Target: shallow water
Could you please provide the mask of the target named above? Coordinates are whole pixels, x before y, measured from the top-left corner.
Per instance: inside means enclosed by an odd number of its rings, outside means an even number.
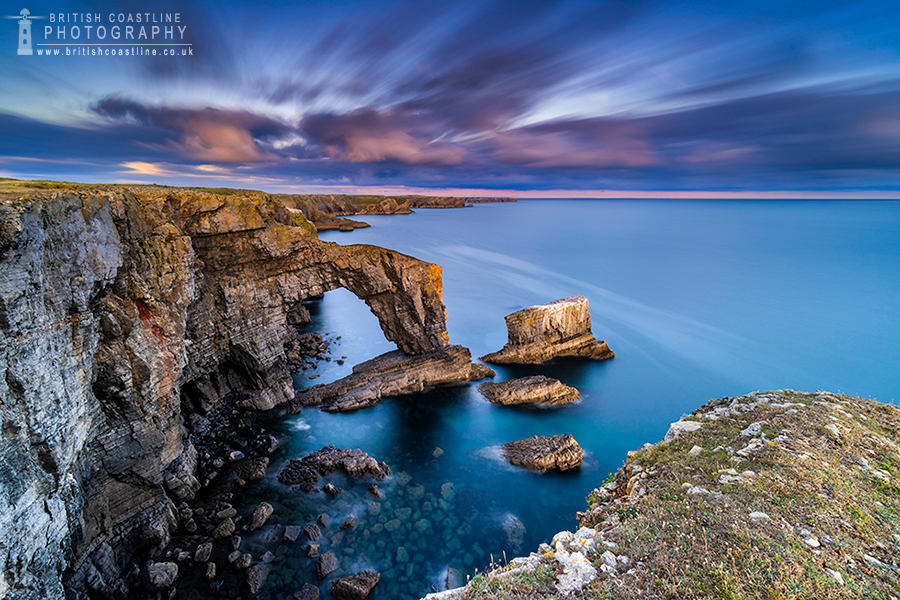
[[[561,360],[539,367],[496,368],[499,380],[529,374],[553,376],[581,390],[581,402],[549,410],[491,406],[471,384],[385,401],[375,408],[337,416],[312,409],[285,419],[261,418],[288,442],[274,455],[267,480],[245,486],[235,498],[236,507],[266,498],[277,509],[269,523],[306,525],[324,511],[332,515],[331,538],[346,515],[357,514],[358,525],[333,546],[345,575],[368,566],[383,572],[372,598],[417,598],[438,587],[449,566],[469,574],[532,549],[560,530],[576,527],[574,512],[585,507],[585,495],[621,464],[627,451],[662,438],[669,423],[711,398],[769,389],[825,389],[894,402],[900,382],[900,208],[897,202],[562,201],[478,205],[466,210],[421,210],[406,216],[365,217],[373,227],[351,233],[326,232],[320,238],[341,243],[375,243],[442,265],[451,342],[468,346],[476,357],[500,348],[506,340],[503,316],[519,308],[579,293],[590,299],[594,333],[618,354],[612,361]],[[374,504],[364,493],[371,482],[329,478],[345,491],[333,498],[291,490],[274,480],[284,461],[328,444],[359,448],[390,465],[395,475],[379,485],[387,498]],[[364,303],[342,289],[313,304],[314,320],[308,329],[342,337],[331,348],[332,358],[348,357],[343,367],[332,361],[296,379],[298,386],[330,381],[348,374],[352,365],[391,349]],[[514,438],[572,433],[586,451],[585,465],[571,473],[535,474],[498,461],[495,447]],[[272,547],[276,558],[265,589],[274,598],[287,598],[306,581],[315,583],[314,561],[306,558],[306,544],[265,544],[265,531],[249,536],[243,549],[258,557]],[[510,526],[514,514],[526,531]],[[320,583],[325,598],[331,578]],[[233,597],[234,587],[225,587],[221,594]]]

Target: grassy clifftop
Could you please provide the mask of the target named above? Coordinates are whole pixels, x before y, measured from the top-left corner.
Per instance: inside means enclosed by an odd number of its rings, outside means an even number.
[[[529,557],[477,578],[455,598],[561,598],[560,585],[566,571],[596,572],[585,578],[580,593],[584,598],[760,598],[774,600],[801,598],[900,598],[900,409],[879,402],[822,392],[812,394],[783,390],[712,401],[672,426],[664,441],[630,453],[625,465],[603,485],[588,495],[588,509],[579,515],[584,560],[591,567],[566,564],[557,541]]]

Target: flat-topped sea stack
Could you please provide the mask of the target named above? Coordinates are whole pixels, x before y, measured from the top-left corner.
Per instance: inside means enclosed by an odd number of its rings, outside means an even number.
[[[485,382],[478,387],[479,391],[491,402],[504,405],[530,404],[553,405],[567,404],[580,399],[580,392],[575,388],[564,384],[558,380],[541,375],[537,375],[500,382]]]
[[[588,300],[583,295],[563,298],[546,304],[526,308],[506,316],[508,342],[500,351],[481,357],[485,362],[498,363],[537,364],[556,357],[577,356],[602,360],[613,358],[614,354],[605,342],[596,340],[592,333]]]
[[[505,459],[512,464],[526,467],[543,472],[551,469],[566,470],[579,466],[583,462],[584,452],[572,435],[566,434],[555,436],[536,436],[526,439],[509,442],[501,446]]]

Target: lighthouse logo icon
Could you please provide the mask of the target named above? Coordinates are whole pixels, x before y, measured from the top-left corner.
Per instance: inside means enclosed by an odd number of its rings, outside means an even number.
[[[22,9],[18,16],[5,16],[4,19],[14,19],[18,21],[17,25],[18,33],[18,42],[17,55],[33,55],[32,44],[32,19],[43,19],[47,17],[35,16],[31,16],[29,9]]]
[[[33,55],[32,45],[31,26],[32,22],[29,18],[30,12],[26,9],[21,10],[21,19],[18,23],[19,33],[18,40],[18,55]]]

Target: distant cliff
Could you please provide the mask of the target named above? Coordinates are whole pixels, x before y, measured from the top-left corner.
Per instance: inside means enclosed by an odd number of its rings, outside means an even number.
[[[476,203],[516,202],[516,198],[502,197],[450,197],[428,196],[397,196],[393,197],[364,195],[280,195],[276,198],[287,206],[301,210],[316,226],[320,230],[334,230],[349,231],[357,228],[368,227],[368,223],[342,218],[349,215],[361,215],[408,214],[419,208],[464,208]]]
[[[294,393],[285,366],[286,325],[309,317],[300,302],[343,286],[364,300],[378,318],[386,337],[408,354],[428,353],[448,345],[440,267],[373,246],[342,246],[318,241],[315,229],[301,212],[258,192],[172,190],[167,188],[35,184],[36,189],[7,195],[0,203],[0,408],[3,440],[0,454],[0,597],[22,599],[124,598],[142,574],[140,560],[164,547],[177,519],[176,503],[191,499],[198,489],[197,454],[184,425],[188,413],[212,411],[230,392],[243,391],[243,406],[264,410],[289,401]]]

